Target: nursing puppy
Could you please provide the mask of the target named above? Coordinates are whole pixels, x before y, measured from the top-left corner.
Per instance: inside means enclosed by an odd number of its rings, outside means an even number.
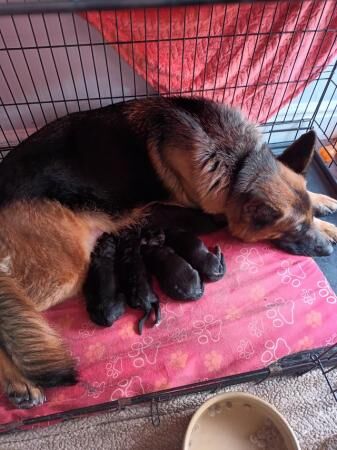
[[[161,318],[160,306],[158,297],[152,288],[150,275],[146,269],[145,263],[141,254],[141,238],[139,229],[135,228],[132,230],[125,230],[120,233],[116,240],[117,256],[116,272],[121,289],[125,295],[126,303],[131,307],[143,311],[144,315],[140,320],[138,326],[139,334],[142,334],[143,327],[153,310],[155,318],[154,323],[157,324],[160,322]],[[106,245],[112,245],[114,237],[111,234],[107,239]]]
[[[135,210],[133,214],[110,216],[100,212],[89,211],[75,212],[54,201],[46,200],[16,201],[0,209],[0,386],[17,407],[26,408],[42,404],[45,400],[42,388],[76,383],[76,372],[74,363],[60,337],[44,318],[42,312],[83,290],[89,314],[92,320],[99,325],[109,326],[123,314],[127,300],[134,307],[139,307],[147,313],[154,309],[160,319],[158,298],[152,290],[140,252],[141,246],[140,233],[143,221],[148,227],[151,220],[151,209]],[[197,211],[173,206],[155,205],[153,209],[153,220],[154,224],[169,223],[168,216],[181,226],[193,225],[197,231],[211,231],[217,227],[213,220]],[[135,246],[134,235],[140,236]],[[146,318],[140,322],[140,331]]]
[[[15,202],[0,210],[0,386],[17,407],[26,408],[42,404],[45,399],[42,388],[51,386],[73,384],[76,380],[76,373],[73,360],[58,334],[47,322],[41,312],[57,304],[79,292],[87,275],[91,253],[99,236],[104,232],[117,233],[121,227],[127,226],[129,221],[135,221],[135,217],[114,220],[102,213],[87,212],[75,213],[56,202],[46,201],[32,201],[28,202]],[[114,283],[113,265],[97,275],[100,281],[105,275],[104,293],[110,295],[109,313],[116,319],[123,311]],[[97,302],[104,302],[105,298],[97,287],[95,298]],[[111,312],[115,307],[115,315]]]
[[[337,211],[337,201],[329,197],[307,192],[304,175],[314,153],[315,133],[310,131],[299,138],[278,159],[273,155],[263,140],[255,125],[245,120],[240,113],[226,106],[203,99],[157,97],[117,104],[96,110],[72,114],[47,125],[10,152],[0,165],[0,205],[22,198],[53,198],[72,208],[99,209],[113,214],[155,201],[168,201],[200,209],[204,212],[226,216],[231,234],[245,241],[272,240],[280,247],[292,253],[315,256],[330,254],[337,239],[337,227],[313,217]]]
[[[149,272],[155,275],[163,292],[173,299],[180,300],[197,300],[201,298],[204,292],[204,284],[198,271],[194,269],[190,263],[176,253],[174,249],[166,245],[164,232],[160,229],[148,229],[143,232],[142,244],[141,252]]]

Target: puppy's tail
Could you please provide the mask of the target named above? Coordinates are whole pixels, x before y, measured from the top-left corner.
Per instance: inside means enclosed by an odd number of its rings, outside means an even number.
[[[67,385],[76,383],[76,373],[73,360],[60,338],[43,317],[36,309],[33,303],[26,295],[13,278],[4,274],[0,274],[0,345],[7,353],[21,372],[30,380],[41,387],[50,387],[58,385]]]

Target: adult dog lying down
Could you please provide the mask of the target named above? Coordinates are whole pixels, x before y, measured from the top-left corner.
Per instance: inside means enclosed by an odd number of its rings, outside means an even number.
[[[49,124],[22,143],[8,155],[0,166],[0,205],[22,198],[46,198],[55,199],[72,208],[100,209],[114,216],[153,201],[170,201],[197,208],[211,214],[222,214],[226,216],[231,234],[245,241],[271,240],[288,252],[314,256],[330,254],[337,239],[337,227],[313,217],[337,211],[337,201],[329,197],[307,192],[304,176],[314,151],[315,133],[311,131],[302,136],[277,159],[272,154],[254,125],[248,122],[236,111],[226,106],[202,99],[180,98],[165,99],[160,97],[121,103],[92,111],[75,113]]]

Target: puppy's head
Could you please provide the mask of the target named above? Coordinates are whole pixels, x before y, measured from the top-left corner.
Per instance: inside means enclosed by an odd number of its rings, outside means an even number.
[[[253,160],[244,167],[238,186],[227,215],[229,227],[233,235],[247,242],[252,242],[262,240],[273,240],[277,246],[290,253],[311,256],[322,256],[331,254],[333,250],[331,243],[315,226],[313,220],[313,211],[310,199],[306,189],[305,173],[314,153],[315,133],[311,131],[302,136],[296,141],[276,160],[270,153],[267,148],[255,156],[260,160]]]

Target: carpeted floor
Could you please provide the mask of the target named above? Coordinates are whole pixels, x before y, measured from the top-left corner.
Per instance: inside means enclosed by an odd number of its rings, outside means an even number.
[[[150,405],[127,409],[118,413],[102,414],[41,429],[0,436],[0,450],[51,450],[55,449],[72,450],[175,450],[181,449],[184,433],[191,417],[197,407],[213,394],[199,394],[181,397],[159,406],[160,424],[157,428],[153,426],[149,417],[150,411]],[[328,389],[327,385],[319,371],[314,371],[301,377],[281,378],[270,379],[258,385],[252,384],[247,384],[226,389],[250,392],[260,396],[274,405],[284,414],[294,429],[297,435],[303,450],[337,450],[337,405]],[[337,374],[334,374],[335,381],[337,381]]]

